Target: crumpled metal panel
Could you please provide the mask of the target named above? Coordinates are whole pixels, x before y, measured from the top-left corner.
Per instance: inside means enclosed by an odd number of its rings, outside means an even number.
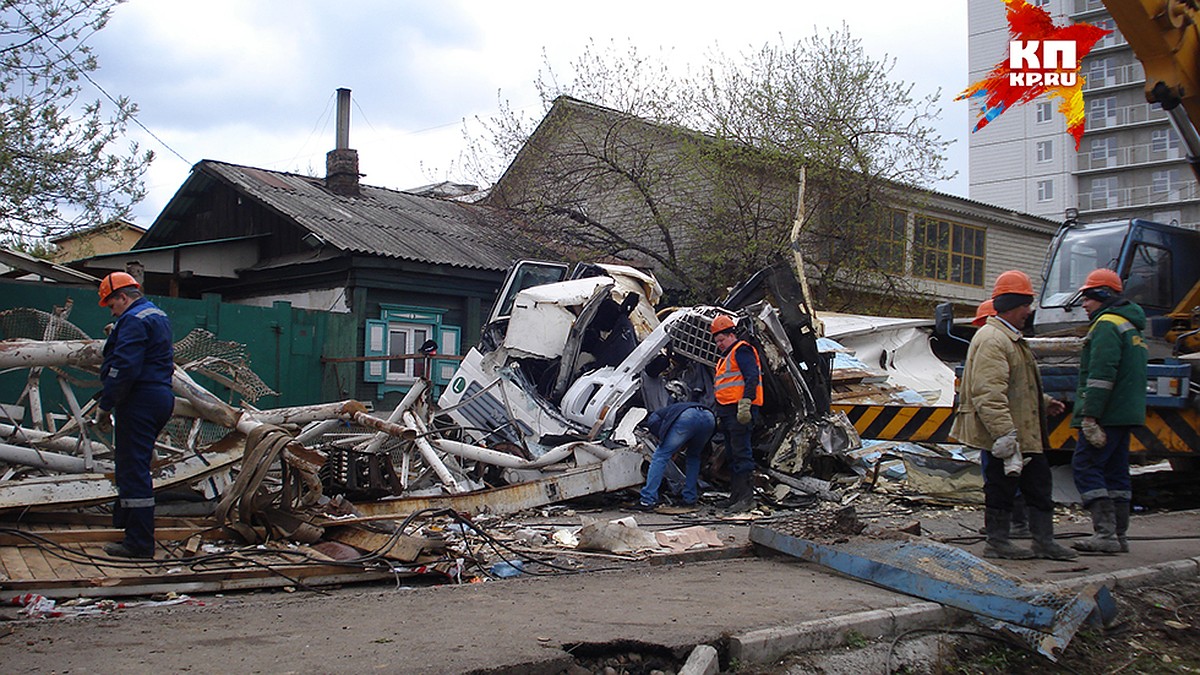
[[[1027,642],[1035,649],[1052,660],[1064,649],[1079,627],[1097,608],[1098,588],[1092,587],[1074,595],[1033,585],[959,548],[898,533],[876,536],[857,534],[861,529],[852,513],[843,512],[832,517],[824,514],[751,527],[749,539],[753,542],[883,587],[971,612],[989,625],[1003,626],[1007,633]]]

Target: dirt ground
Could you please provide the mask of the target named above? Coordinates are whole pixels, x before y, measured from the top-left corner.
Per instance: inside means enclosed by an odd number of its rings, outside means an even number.
[[[587,573],[531,575],[476,584],[423,586],[411,580],[314,592],[260,592],[197,597],[193,603],[165,607],[124,609],[93,617],[34,620],[20,619],[15,608],[0,609],[0,659],[6,672],[103,673],[119,672],[260,673],[325,672],[620,674],[677,673],[693,646],[703,643],[719,645],[732,634],[914,603],[916,599],[844,577],[815,565],[782,556],[749,555],[737,545],[745,542],[750,522],[637,513],[638,523],[655,530],[701,524],[711,526],[730,547],[727,557],[591,562]],[[797,673],[881,673],[892,660],[895,672],[1002,673],[1051,672],[1199,672],[1200,581],[1118,594],[1119,622],[1103,631],[1085,628],[1075,638],[1058,666],[986,639],[954,643],[935,634],[904,636],[893,654],[889,643],[848,638],[846,648],[761,667],[722,661],[726,672],[778,675]],[[1076,562],[1012,561],[1006,568],[1032,579],[1057,579],[1130,569],[1172,560],[1200,558],[1200,512],[1135,513],[1132,554],[1083,558]],[[927,508],[866,495],[856,502],[864,515],[877,523],[919,522],[923,531],[980,553],[979,511],[971,508]],[[1058,526],[1066,537],[1087,531],[1081,514],[1064,510]],[[527,524],[570,522],[563,511],[527,517]],[[613,508],[590,512],[600,518],[629,516]]]
[[[967,624],[935,630],[915,631],[893,639],[871,641],[852,635],[844,646],[821,652],[790,655],[777,663],[737,669],[739,675],[817,675],[885,673],[956,675],[1020,675],[1032,673],[1087,675],[1200,673],[1200,581],[1193,580],[1113,593],[1118,605],[1118,617],[1109,627],[1084,626],[1055,663],[1023,647],[1013,645],[977,625]]]

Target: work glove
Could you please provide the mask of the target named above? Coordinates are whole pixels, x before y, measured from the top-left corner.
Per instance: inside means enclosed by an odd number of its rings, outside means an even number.
[[[112,424],[111,411],[103,409],[98,407],[96,410],[95,419],[95,428],[102,433],[110,433],[113,427]]]
[[[1080,428],[1086,441],[1091,445],[1097,448],[1101,448],[1106,447],[1107,437],[1103,427],[1099,425],[1096,419],[1092,417],[1085,417]]]
[[[750,423],[752,418],[751,411],[752,401],[748,398],[743,398],[739,400],[737,410],[737,421],[741,424],[745,425]]]
[[[1030,460],[1023,458],[1020,450],[1015,450],[1013,454],[1004,459],[1004,471],[1006,476],[1011,477],[1019,476],[1024,466]]]
[[[1014,429],[995,440],[991,449],[991,454],[998,459],[1007,459],[1015,454],[1019,454],[1019,446],[1017,438],[1017,431]]]

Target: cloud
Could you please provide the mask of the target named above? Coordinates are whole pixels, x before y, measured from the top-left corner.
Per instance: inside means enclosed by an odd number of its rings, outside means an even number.
[[[909,4],[880,0],[861,0],[856,3],[781,3],[763,0],[744,0],[735,6],[704,0],[689,3],[618,0],[576,6],[537,0],[417,2],[413,0],[359,0],[335,2],[312,0],[131,0],[117,8],[109,25],[91,40],[101,67],[95,79],[113,95],[127,95],[140,105],[139,119],[186,162],[139,130],[130,135],[159,156],[147,179],[151,196],[135,213],[138,223],[149,224],[186,177],[191,163],[207,158],[281,170],[323,173],[325,152],[333,147],[333,95],[338,86],[353,89],[351,146],[358,149],[367,183],[403,189],[442,179],[463,179],[449,170],[465,146],[461,121],[497,112],[497,94],[539,116],[533,82],[546,57],[563,73],[589,40],[631,42],[645,53],[665,51],[682,66],[702,64],[713,44],[730,54],[782,38],[790,42],[808,37],[816,27],[834,29],[844,21],[872,55],[896,57],[895,76],[915,83],[918,94],[944,90],[943,137],[963,139],[951,151],[951,166],[959,166],[963,177],[941,189],[966,194],[966,111],[948,98],[966,83],[966,3],[960,0],[926,3],[918,13]]]

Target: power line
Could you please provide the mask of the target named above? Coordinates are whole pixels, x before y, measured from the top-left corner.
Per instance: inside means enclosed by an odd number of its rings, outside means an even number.
[[[69,53],[64,50],[57,42],[51,39],[50,43],[71,65],[75,67],[80,74],[120,110],[121,104],[91,77],[86,70],[80,67]],[[135,114],[130,113],[129,118],[135,124],[177,157],[189,165],[193,164],[159,137],[141,122]],[[14,4],[12,7],[32,29],[41,36],[46,37],[37,24],[30,19],[21,8]]]

